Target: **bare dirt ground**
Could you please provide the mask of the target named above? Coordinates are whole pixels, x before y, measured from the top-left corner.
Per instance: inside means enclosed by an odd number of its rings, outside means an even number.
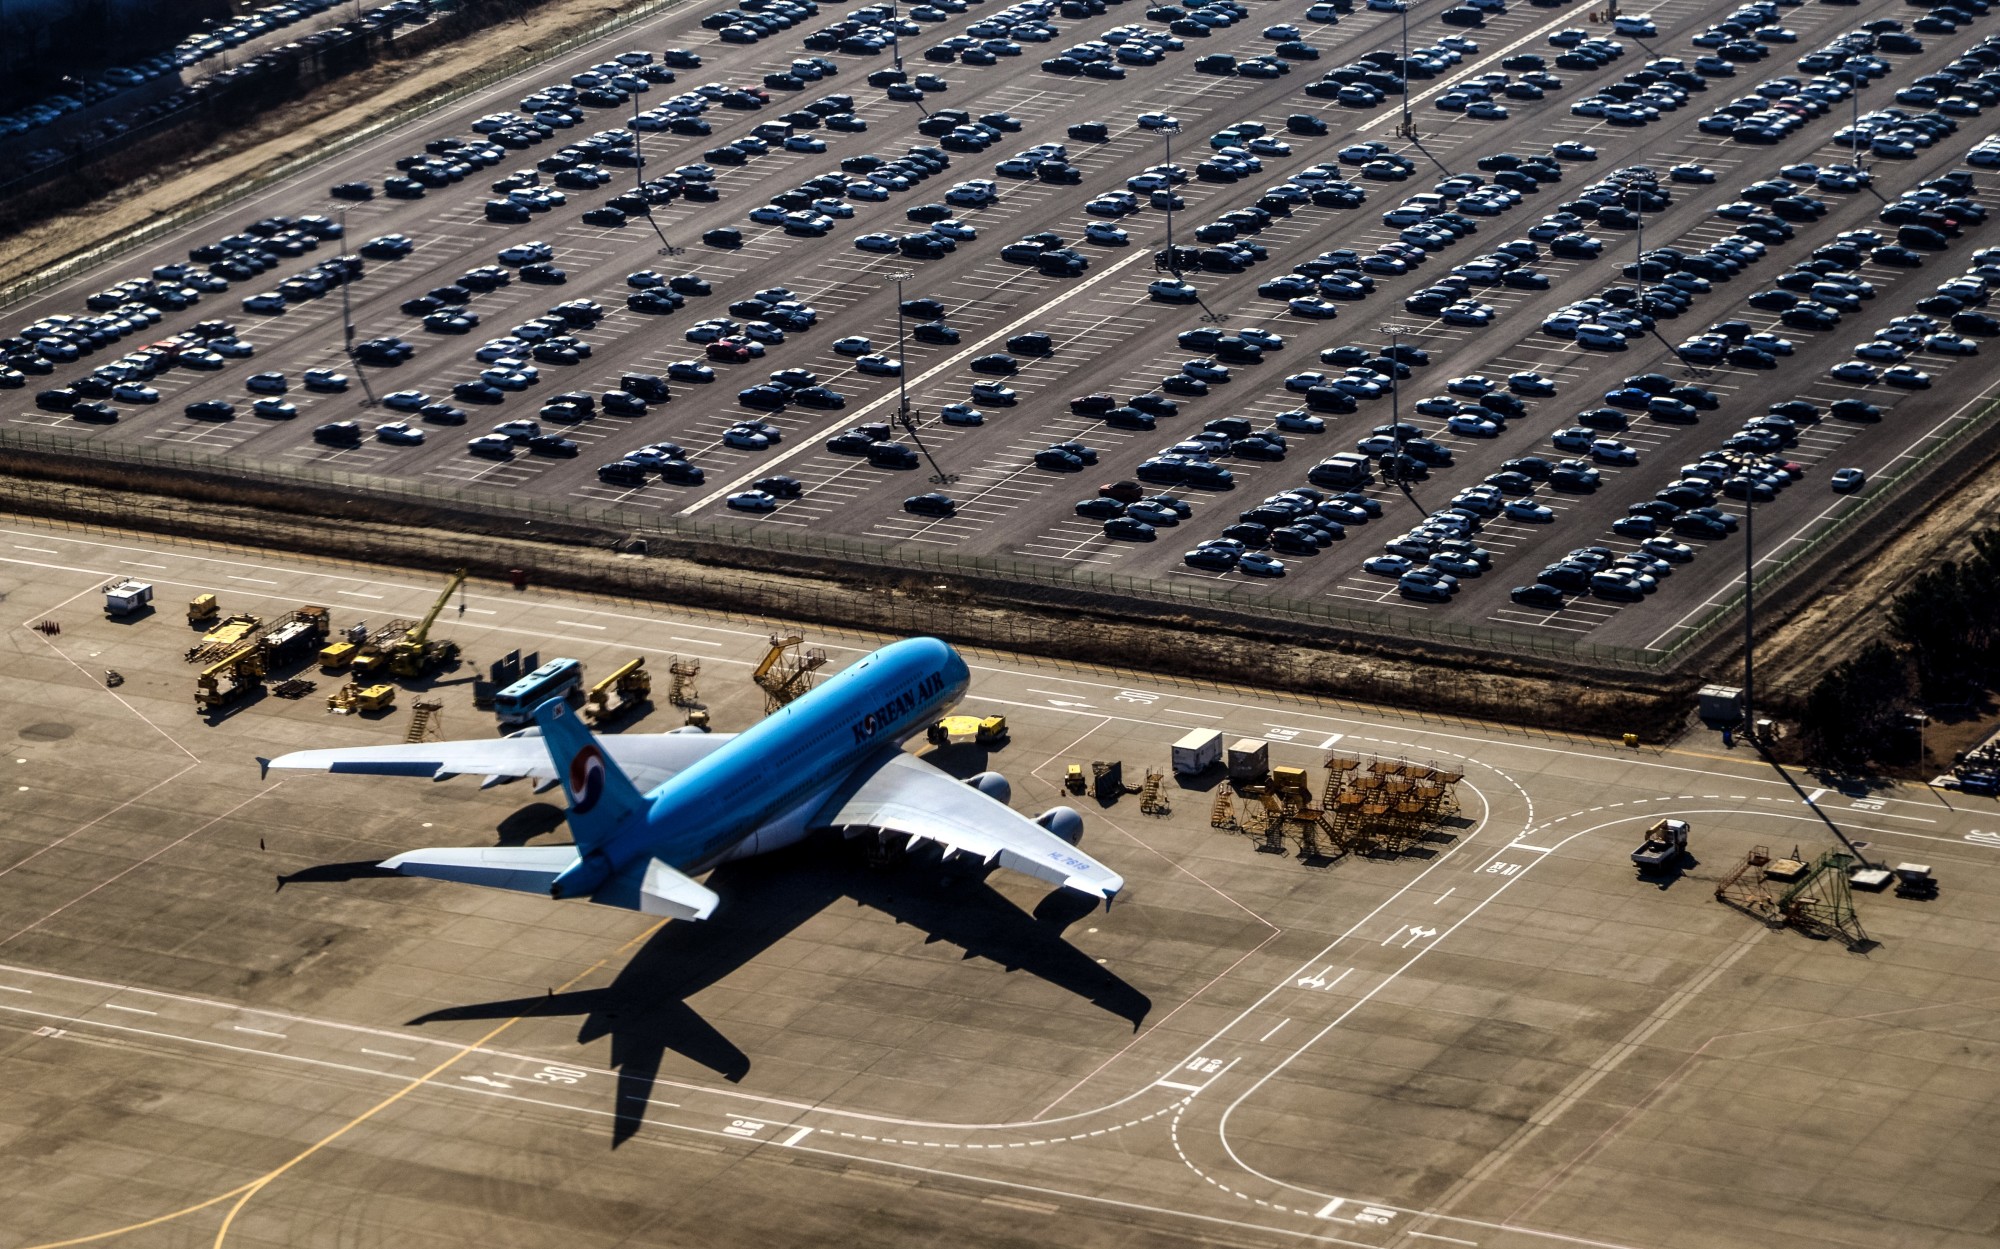
[[[1763,695],[1781,705],[1796,705],[1829,667],[1853,655],[1884,632],[1887,605],[1906,580],[1934,563],[1958,557],[1970,549],[1970,532],[2000,518],[2000,474],[1977,472],[1958,489],[1931,501],[1927,513],[1869,558],[1843,569],[1838,578],[1805,604],[1777,632],[1759,643],[1757,659]]]
[[[554,44],[616,13],[619,7],[601,0],[549,0],[523,17],[405,59],[387,61],[319,87],[303,97],[262,114],[240,130],[141,177],[88,208],[66,212],[0,241],[0,287],[60,259],[117,236],[279,161],[322,144],[326,140],[395,113],[454,85],[476,67]]]

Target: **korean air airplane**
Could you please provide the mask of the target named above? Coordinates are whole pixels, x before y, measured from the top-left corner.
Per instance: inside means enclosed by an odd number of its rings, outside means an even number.
[[[920,637],[881,648],[739,735],[690,731],[595,737],[560,698],[535,709],[537,733],[497,739],[303,751],[260,762],[265,768],[441,778],[483,774],[488,785],[528,776],[565,789],[573,846],[420,849],[397,855],[380,865],[404,874],[589,901],[682,919],[706,919],[719,897],[694,879],[722,862],[778,849],[821,829],[901,835],[1083,892],[1108,902],[1123,886],[1123,878],[1078,849],[1083,817],[1071,808],[1056,807],[1031,820],[1009,808],[1009,782],[992,771],[963,782],[903,749],[903,744],[949,713],[967,691],[970,671],[956,651],[940,640]]]

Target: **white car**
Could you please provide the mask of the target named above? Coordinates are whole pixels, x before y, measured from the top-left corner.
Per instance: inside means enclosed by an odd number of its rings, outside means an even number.
[[[726,500],[726,505],[733,510],[757,512],[769,512],[776,509],[778,501],[773,495],[761,490],[750,490],[730,494]]]
[[[375,428],[374,433],[377,439],[384,442],[399,445],[421,445],[425,440],[425,431],[411,425],[405,421],[397,421],[383,424]]]
[[[994,381],[982,381],[971,384],[971,395],[975,400],[1007,406],[1017,402],[1017,392],[1001,383]]]
[[[1638,463],[1639,457],[1637,450],[1624,442],[1616,439],[1594,439],[1590,445],[1589,451],[1592,457],[1600,463],[1626,465]]]
[[[1879,375],[1875,368],[1859,360],[1849,360],[1833,367],[1830,375],[1839,380],[1860,384],[1871,384],[1879,380]]]
[[[1085,228],[1084,237],[1089,241],[1105,245],[1121,246],[1129,243],[1130,237],[1126,231],[1108,222],[1090,222]]]
[[[302,376],[302,382],[307,390],[328,393],[345,392],[351,381],[346,374],[327,368],[308,369]]]
[[[1159,113],[1143,113],[1137,119],[1137,124],[1141,129],[1156,130],[1178,129],[1180,125],[1179,119],[1171,114]]]
[[[516,419],[503,422],[494,427],[493,434],[513,440],[524,441],[541,435],[542,429],[538,421],[531,419]]]
[[[159,402],[161,393],[156,389],[138,382],[126,382],[113,387],[113,398],[123,402],[141,404],[151,404]]]
[[[549,243],[539,240],[533,240],[503,248],[498,254],[498,260],[504,264],[516,266],[534,263],[545,263],[553,259],[554,253],[553,247]]]

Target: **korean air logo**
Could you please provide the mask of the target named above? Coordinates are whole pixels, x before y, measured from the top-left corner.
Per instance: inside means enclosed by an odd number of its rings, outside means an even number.
[[[568,782],[572,797],[572,811],[576,814],[586,814],[591,810],[602,795],[605,787],[605,764],[600,749],[594,744],[588,744],[573,757],[569,766]]]

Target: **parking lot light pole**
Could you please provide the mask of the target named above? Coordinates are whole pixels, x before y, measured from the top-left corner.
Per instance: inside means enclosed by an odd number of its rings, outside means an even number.
[[[906,428],[913,426],[913,419],[907,395],[907,371],[905,355],[905,320],[903,308],[904,283],[915,277],[911,271],[897,270],[882,275],[885,281],[894,283],[896,289],[898,338],[897,373],[899,400],[897,418],[899,423]]]
[[[1407,140],[1414,140],[1417,136],[1413,127],[1409,101],[1410,92],[1407,71],[1409,60],[1409,36],[1408,15],[1410,8],[1420,0],[1401,0],[1398,6],[1401,27],[1399,76],[1403,79],[1400,104],[1401,119],[1398,131],[1399,136]]]
[[[1169,172],[1163,175],[1168,183],[1166,190],[1166,229],[1169,269],[1175,279],[1180,281],[1181,275],[1173,235],[1173,224],[1174,204],[1177,194],[1171,173],[1172,163],[1172,137],[1182,129],[1178,122],[1174,121],[1160,127],[1165,142],[1166,164]]]
[[[344,206],[340,212],[342,251],[342,274],[341,289],[342,297],[343,351],[361,385],[364,395],[363,408],[373,408],[377,403],[370,382],[355,349],[356,330],[352,317],[351,288],[353,277],[351,267],[354,257],[348,250],[347,212]]]
[[[904,69],[903,59],[900,52],[900,33],[897,26],[890,26],[892,45],[893,67],[900,72]],[[892,22],[900,21],[900,16],[897,4],[890,4],[888,16]]]
[[[1756,738],[1754,679],[1754,522],[1756,479],[1749,474],[1758,456],[1748,451],[1735,451],[1724,457],[1745,483],[1744,550],[1744,632],[1742,706],[1743,710],[1743,730],[1746,737],[1755,742]]]
[[[1650,298],[1647,293],[1647,280],[1645,272],[1645,252],[1643,240],[1643,221],[1645,192],[1642,188],[1628,191],[1625,197],[1627,205],[1634,214],[1635,230],[1635,281],[1637,288],[1639,310],[1642,316],[1649,315]]]
[[[635,176],[634,194],[647,202],[647,219],[661,243],[657,253],[664,257],[678,256],[685,250],[671,245],[661,225],[651,212],[651,199],[646,195],[645,155],[643,147],[643,132],[639,125],[638,93],[634,92],[632,96],[633,106],[632,129]]]
[[[1400,394],[1399,379],[1402,363],[1399,350],[1401,336],[1413,332],[1411,327],[1391,322],[1378,325],[1377,330],[1389,338],[1390,346],[1388,353],[1393,364],[1389,372],[1391,382],[1393,435],[1395,450],[1397,457],[1395,471],[1391,476],[1391,480],[1400,480],[1403,473],[1404,437],[1400,413]]]
[[[1746,475],[1745,504],[1744,580],[1745,584],[1744,658],[1743,702],[1745,731],[1754,743],[1757,739],[1757,726],[1755,717],[1754,656],[1754,540],[1755,482]]]
[[[907,363],[905,357],[905,315],[903,309],[904,284],[915,276],[911,271],[898,270],[882,274],[884,280],[895,284],[897,297],[898,352],[897,358],[898,406],[896,419],[899,426],[906,432],[933,469],[932,484],[949,485],[959,481],[958,475],[944,470],[921,440],[915,413],[910,405],[907,394]]]

